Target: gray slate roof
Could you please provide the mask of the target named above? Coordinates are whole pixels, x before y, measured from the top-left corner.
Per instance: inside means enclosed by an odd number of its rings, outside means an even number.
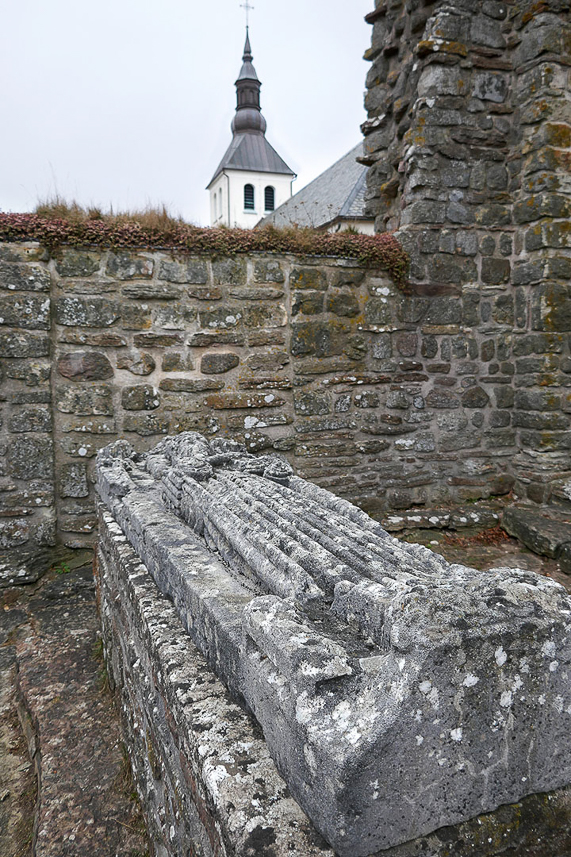
[[[295,224],[302,227],[318,228],[335,220],[340,217],[350,219],[365,219],[364,209],[367,167],[357,162],[356,158],[363,153],[362,141],[357,146],[263,220],[262,224],[271,223],[277,226],[285,226]]]
[[[224,169],[235,170],[242,170],[280,174],[295,175],[285,162],[261,133],[244,133],[235,134],[231,143],[214,174],[209,187]]]

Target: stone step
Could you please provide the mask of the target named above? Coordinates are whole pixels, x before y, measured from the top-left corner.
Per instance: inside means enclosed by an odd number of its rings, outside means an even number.
[[[505,509],[502,520],[502,525],[505,531],[516,538],[532,551],[538,554],[559,560],[563,571],[571,574],[571,511],[557,506],[541,507],[510,506]]]

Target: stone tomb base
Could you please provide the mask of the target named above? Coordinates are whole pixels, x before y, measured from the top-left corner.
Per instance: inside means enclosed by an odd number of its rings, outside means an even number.
[[[160,591],[110,515],[101,510],[97,577],[104,642],[111,684],[115,686],[135,780],[157,857],[210,857],[215,855],[333,857],[333,852],[290,795],[269,754],[258,725],[232,698],[188,637],[170,601]],[[392,857],[489,857],[502,854],[518,857],[558,857],[571,854],[571,788],[529,797],[517,803],[379,853]]]

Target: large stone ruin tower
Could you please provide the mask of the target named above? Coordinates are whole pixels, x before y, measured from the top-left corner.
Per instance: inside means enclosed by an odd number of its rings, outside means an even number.
[[[511,429],[519,451],[513,460],[516,493],[538,503],[548,500],[559,477],[569,473],[570,360],[568,356],[571,309],[570,207],[571,115],[569,79],[571,60],[570,4],[564,0],[543,0],[539,2],[450,0],[435,2],[377,0],[375,10],[366,17],[373,26],[372,46],[365,55],[372,63],[367,82],[364,161],[369,165],[368,210],[376,219],[376,231],[395,230],[411,256],[411,297],[408,321],[421,327],[425,300],[439,295],[443,310],[433,335],[488,329],[489,339],[467,357],[481,361],[482,386],[496,408],[495,425]],[[423,354],[438,348],[438,343],[423,337]],[[455,304],[441,296],[458,297]]]

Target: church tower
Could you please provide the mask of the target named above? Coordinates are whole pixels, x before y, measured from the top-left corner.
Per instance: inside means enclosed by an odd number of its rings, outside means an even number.
[[[252,228],[264,217],[290,198],[292,194],[292,183],[295,175],[266,139],[266,121],[261,112],[260,101],[261,83],[253,66],[248,27],[242,66],[236,85],[237,93],[237,108],[231,127],[233,138],[208,187],[211,203],[211,226],[227,225],[231,227]]]

